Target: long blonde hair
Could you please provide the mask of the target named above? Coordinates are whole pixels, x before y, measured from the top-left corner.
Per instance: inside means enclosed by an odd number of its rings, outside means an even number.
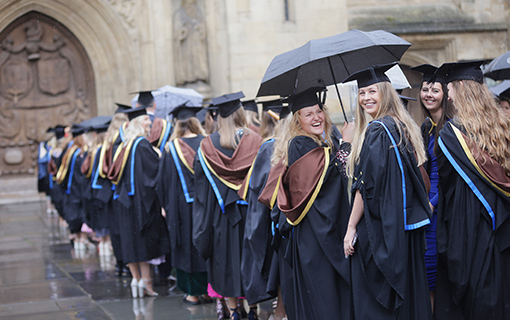
[[[492,94],[486,85],[470,80],[463,80],[450,82],[455,90],[455,95],[453,103],[456,110],[455,120],[461,124],[464,128],[468,137],[482,150],[486,151],[490,157],[500,164],[504,169],[507,176],[510,176],[510,121],[496,104]]]
[[[280,161],[286,166],[288,165],[288,149],[290,141],[295,137],[300,136],[306,136],[312,138],[317,144],[319,146],[326,143],[329,147],[333,147],[332,134],[332,125],[333,125],[326,106],[324,104],[323,108],[325,120],[324,134],[319,137],[315,135],[307,133],[301,127],[300,115],[301,109],[291,115],[287,116],[283,121],[283,126],[281,129],[281,133],[276,141],[275,140],[274,151],[271,160],[271,165],[274,166]]]
[[[218,132],[220,135],[220,145],[224,148],[228,149],[235,150],[238,144],[236,137],[236,133],[238,129],[244,129],[244,134],[248,134],[252,131],[247,128],[247,122],[245,114],[243,108],[239,108],[228,116],[224,118],[219,115],[217,120],[218,128]]]
[[[117,133],[118,132],[120,127],[124,122],[128,121],[128,117],[126,113],[119,112],[114,115],[111,121],[104,138],[107,142],[109,145],[114,143],[113,138]]]
[[[139,136],[147,137],[149,135],[148,134],[143,127],[142,124],[145,119],[149,115],[142,115],[144,116],[139,116],[130,121],[126,129],[125,134],[125,141],[128,141],[135,138]]]
[[[394,118],[401,137],[399,144],[406,140],[403,139],[403,134],[409,139],[412,146],[406,146],[410,150],[414,150],[416,154],[418,166],[422,164],[426,161],[426,155],[423,142],[423,138],[419,127],[414,121],[404,106],[396,91],[389,82],[380,82],[376,84],[379,92],[380,102],[380,107],[375,118],[376,119],[389,115]],[[356,111],[356,124],[352,146],[352,151],[349,157],[347,165],[347,174],[352,178],[354,174],[355,165],[359,163],[359,159],[370,117],[361,106],[358,99],[358,107]]]

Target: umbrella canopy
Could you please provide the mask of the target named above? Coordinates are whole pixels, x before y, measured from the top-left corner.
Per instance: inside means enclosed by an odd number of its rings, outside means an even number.
[[[398,61],[411,44],[395,35],[381,30],[366,32],[354,29],[337,35],[310,41],[303,46],[276,56],[270,64],[262,80],[257,96],[264,96],[273,95],[288,96],[316,86],[326,86],[338,83],[347,78],[350,74],[377,64],[384,64]]]
[[[188,106],[202,106],[203,97],[200,93],[193,89],[173,87],[173,86],[166,85],[152,92],[156,106],[155,116],[165,119],[168,114],[176,107],[185,104]],[[132,106],[135,107],[138,99],[138,94],[131,101]]]
[[[490,88],[490,90],[495,96],[500,97],[510,98],[510,80],[506,80],[495,86]]]
[[[496,80],[501,80],[510,79],[510,51],[497,57],[491,62],[483,68],[484,76]]]

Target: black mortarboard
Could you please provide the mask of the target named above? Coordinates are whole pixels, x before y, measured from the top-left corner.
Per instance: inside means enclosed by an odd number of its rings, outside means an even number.
[[[214,120],[216,120],[218,113],[218,107],[213,105],[214,104],[209,104],[208,106],[204,106],[204,109],[210,112],[210,113]]]
[[[75,137],[83,134],[87,132],[88,128],[86,127],[81,126],[77,124],[73,124],[71,128],[71,133],[73,137]]]
[[[396,63],[391,63],[389,64],[379,65],[375,65],[365,69],[359,71],[352,74],[346,79],[342,82],[344,83],[355,80],[357,80],[358,88],[366,87],[376,83],[383,82],[390,82],[390,80],[385,73],[388,70],[393,67]]]
[[[273,110],[274,111],[279,107],[283,106],[282,101],[283,100],[279,98],[277,99],[266,101],[260,102],[262,103],[263,111]]]
[[[139,94],[138,98],[137,103],[141,106],[149,107],[154,101],[154,97],[152,93],[152,91],[139,91],[138,94]]]
[[[431,79],[438,68],[432,65],[428,64],[423,64],[409,68],[412,70],[417,72],[422,73],[422,82],[427,81],[425,82],[430,82]],[[437,82],[444,83],[445,81],[446,80],[442,77],[436,77],[433,82]]]
[[[270,106],[269,109],[270,110],[278,114],[280,119],[282,119],[286,117],[286,116],[290,114],[290,108],[287,106],[282,105],[278,106]]]
[[[440,77],[444,78],[447,83],[458,80],[472,80],[483,84],[483,73],[480,67],[486,60],[474,60],[472,61],[465,61],[450,63],[444,63],[435,73],[435,75],[432,80],[433,82],[435,77],[440,78]]]
[[[99,126],[107,125],[111,122],[112,118],[111,116],[97,116],[83,121],[78,124],[79,126],[87,128],[91,128]]]
[[[325,101],[326,91],[326,87],[312,87],[301,92],[288,97],[285,102],[288,102],[290,110],[294,113],[303,108],[316,105],[318,104],[322,110],[322,107]],[[325,92],[323,97],[321,100],[320,93]]]
[[[256,112],[258,112],[258,108],[257,103],[254,98],[253,99],[249,100],[242,101],[242,105],[245,111],[246,110]]]
[[[124,112],[130,109],[132,109],[132,107],[131,106],[118,103],[115,103],[117,106],[118,107],[116,111],[114,112],[117,113]]]
[[[51,132],[55,134],[56,139],[60,139],[65,136],[65,126],[60,125],[56,125],[56,126],[52,128],[48,128],[47,132]]]
[[[135,108],[131,108],[128,110],[122,112],[126,114],[127,114],[128,118],[130,121],[139,116],[145,115],[147,114],[146,107],[147,106],[143,106]]]
[[[244,93],[241,91],[234,93],[226,94],[212,99],[212,104],[218,108],[219,113],[221,117],[226,118],[237,110],[242,105],[240,99],[245,97]]]
[[[183,104],[173,109],[170,113],[173,117],[174,119],[181,120],[185,120],[192,117],[195,117],[197,113],[201,110],[202,110],[202,107],[198,106],[187,106]]]

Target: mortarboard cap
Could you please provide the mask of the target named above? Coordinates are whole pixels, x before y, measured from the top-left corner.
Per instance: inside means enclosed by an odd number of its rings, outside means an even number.
[[[388,70],[393,67],[396,63],[392,63],[388,64],[380,65],[375,65],[365,69],[356,72],[352,74],[342,82],[344,83],[355,80],[357,80],[358,88],[366,87],[376,83],[383,82],[390,82],[390,80],[385,73]]]
[[[202,107],[198,106],[187,106],[184,104],[173,109],[170,113],[173,117],[174,119],[181,120],[185,120],[192,117],[196,117],[196,114],[203,109]]]
[[[56,126],[52,128],[48,128],[47,132],[51,132],[55,134],[56,139],[60,139],[65,136],[65,126],[60,125],[56,125]]]
[[[327,89],[324,87],[313,87],[305,90],[299,93],[290,96],[284,101],[288,103],[291,110],[293,114],[303,108],[311,106],[318,105],[322,108],[325,98]],[[320,93],[325,92],[323,97],[321,100]]]
[[[422,73],[422,82],[432,82],[430,81],[438,69],[438,68],[432,65],[428,64],[423,64],[409,68],[412,70],[417,72]],[[444,77],[436,77],[433,82],[437,82],[444,83],[445,81]]]
[[[258,109],[257,102],[255,102],[255,99],[250,99],[252,100],[248,100],[242,101],[242,105],[245,111],[246,110],[256,112],[258,112]]]
[[[87,132],[88,128],[86,127],[81,126],[78,124],[73,124],[71,128],[71,133],[73,137],[75,137],[83,134]]]
[[[142,106],[140,107],[135,108],[131,108],[128,110],[122,112],[126,114],[127,114],[128,118],[130,121],[136,118],[137,117],[142,116],[147,114],[146,107],[147,106]]]
[[[212,104],[218,108],[219,113],[221,117],[226,118],[237,110],[242,105],[240,99],[245,97],[244,93],[241,91],[234,93],[226,94],[212,99]]]
[[[447,83],[458,80],[472,80],[483,84],[483,73],[480,67],[486,60],[474,60],[472,61],[465,61],[450,63],[444,63],[435,73],[432,80],[433,82],[435,78],[444,78]]]
[[[111,122],[112,118],[111,116],[97,116],[83,121],[78,124],[79,126],[87,128],[91,128],[104,125],[108,125]]]
[[[263,111],[267,111],[271,109],[271,110],[276,111],[273,109],[276,109],[283,106],[282,101],[283,100],[279,98],[271,100],[267,101],[260,102],[262,103]]]
[[[152,91],[138,91],[140,92],[136,92],[139,94],[137,102],[140,106],[149,107],[154,101],[154,97],[152,93]]]
[[[126,105],[118,103],[114,103],[117,105],[117,111],[116,109],[115,113],[119,113],[124,112],[132,108],[131,106]]]

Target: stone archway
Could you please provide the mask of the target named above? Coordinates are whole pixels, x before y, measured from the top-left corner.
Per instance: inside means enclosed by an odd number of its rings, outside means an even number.
[[[37,143],[42,140],[47,128],[59,124],[66,125],[83,120],[97,114],[94,76],[89,58],[80,42],[67,28],[57,21],[43,14],[36,12],[30,12],[15,20],[0,33],[0,176],[34,172],[37,153]]]

